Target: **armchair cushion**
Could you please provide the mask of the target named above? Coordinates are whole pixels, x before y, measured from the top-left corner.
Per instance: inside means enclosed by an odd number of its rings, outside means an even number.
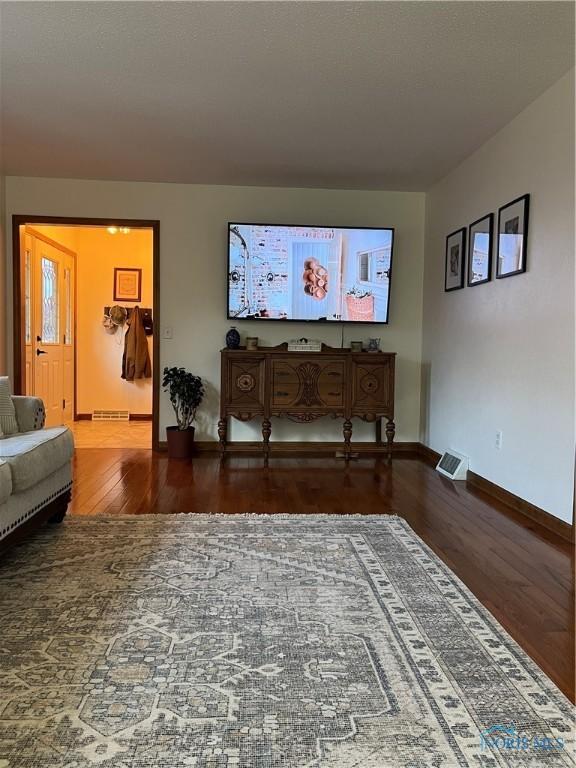
[[[13,492],[18,493],[32,487],[68,463],[72,458],[74,447],[72,432],[66,427],[54,427],[10,436],[0,440],[0,460],[4,460],[10,467],[12,478]]]
[[[0,377],[0,434],[9,435],[17,433],[19,428],[17,423],[14,404],[11,397],[9,381],[8,377]]]
[[[27,396],[13,396],[12,399],[15,409],[16,418],[20,432],[28,432],[43,429],[45,421],[45,411],[43,402],[40,398]]]

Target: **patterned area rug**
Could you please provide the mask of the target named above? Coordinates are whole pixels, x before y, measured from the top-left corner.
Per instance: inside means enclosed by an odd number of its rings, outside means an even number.
[[[0,768],[427,768],[573,765],[573,707],[457,579],[399,517],[278,516],[274,517],[155,516],[140,518],[93,518],[73,520],[43,531],[4,558],[0,570]]]

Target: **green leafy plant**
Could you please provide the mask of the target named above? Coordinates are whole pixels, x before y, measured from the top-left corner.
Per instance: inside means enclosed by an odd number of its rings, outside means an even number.
[[[346,295],[352,296],[356,298],[361,299],[366,297],[373,296],[372,291],[359,288],[355,285],[347,290]]]
[[[184,368],[172,367],[165,367],[163,373],[163,380],[162,384],[165,392],[168,391],[170,400],[175,413],[179,430],[187,430],[195,419],[197,409],[202,402],[205,392],[202,379],[188,372]]]

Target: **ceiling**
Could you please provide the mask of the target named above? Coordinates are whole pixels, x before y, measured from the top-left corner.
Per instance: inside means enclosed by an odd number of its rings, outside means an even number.
[[[1,2],[1,56],[3,172],[12,175],[222,184],[410,190],[424,190],[445,175],[574,65],[574,4],[570,2],[431,2]]]

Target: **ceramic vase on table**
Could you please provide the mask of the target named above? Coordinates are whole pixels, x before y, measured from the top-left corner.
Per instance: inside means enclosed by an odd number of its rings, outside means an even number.
[[[227,348],[231,349],[235,349],[239,348],[240,344],[240,335],[238,331],[234,326],[227,332],[225,339]]]

